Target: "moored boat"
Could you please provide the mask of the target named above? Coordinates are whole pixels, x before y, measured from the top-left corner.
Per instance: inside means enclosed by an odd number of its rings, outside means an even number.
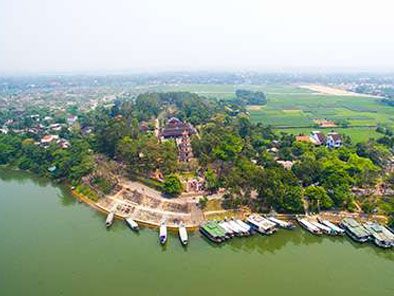
[[[219,226],[215,221],[208,221],[201,224],[199,229],[201,233],[202,234],[210,240],[216,243],[220,243],[224,241],[225,241],[226,237],[224,230],[221,228]]]
[[[167,239],[167,227],[165,221],[163,221],[160,223],[159,236],[159,240],[162,245],[166,243]]]
[[[375,244],[376,245],[382,248],[390,248],[394,246],[394,235],[384,227],[381,225],[375,222],[368,222],[362,225],[369,231]]]
[[[237,223],[235,221],[231,220],[227,221],[227,222],[232,228],[232,229],[236,230],[239,235],[242,236],[248,235],[247,231]]]
[[[324,233],[330,235],[336,235],[336,234],[332,229],[325,225],[314,220],[309,220],[309,222],[321,230],[323,234]]]
[[[345,218],[341,220],[340,225],[341,227],[345,229],[346,234],[354,240],[361,243],[367,242],[370,238],[370,233],[358,222],[354,219],[352,218]]]
[[[139,231],[139,227],[138,223],[129,217],[130,218],[125,218],[125,220],[128,225],[131,229],[135,231]]]
[[[294,229],[295,227],[295,226],[292,222],[288,221],[283,221],[278,219],[274,217],[267,217],[267,219],[274,223],[278,226],[285,229]]]
[[[251,226],[246,223],[243,221],[239,219],[235,220],[236,223],[241,227],[242,227],[247,234],[250,235],[252,234],[252,230]]]
[[[111,210],[107,216],[106,221],[105,223],[107,228],[109,228],[113,223],[113,222],[115,215],[115,210]]]
[[[252,215],[248,217],[247,222],[251,225],[252,229],[253,229],[262,234],[268,235],[273,234],[276,230],[276,224],[273,222],[269,221],[269,220],[258,215]]]
[[[320,219],[318,219],[320,223],[328,227],[337,235],[344,235],[345,231],[345,230],[339,227],[333,223],[327,220],[325,220],[318,218]]]
[[[178,226],[179,237],[182,244],[183,245],[187,245],[188,243],[188,236],[186,228],[184,224],[185,223],[180,223],[179,228]]]
[[[233,236],[238,235],[237,231],[234,230],[227,222],[223,221],[221,222],[219,222],[218,225],[225,231],[226,235],[230,237],[235,237]]]
[[[321,235],[322,233],[322,232],[319,228],[308,221],[307,219],[297,218],[297,222],[305,229],[313,234],[317,235]]]

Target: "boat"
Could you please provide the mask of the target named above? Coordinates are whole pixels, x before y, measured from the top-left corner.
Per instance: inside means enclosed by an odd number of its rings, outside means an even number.
[[[251,225],[252,229],[262,234],[268,235],[273,234],[276,230],[276,224],[267,219],[262,217],[258,215],[252,215],[248,217],[247,222]]]
[[[354,219],[352,218],[345,218],[341,220],[340,225],[341,227],[345,229],[345,233],[351,238],[356,241],[360,243],[362,243],[366,242],[370,239],[370,235],[369,231],[364,228],[361,224]]]
[[[139,226],[137,222],[130,218],[125,218],[125,220],[128,225],[131,229],[135,231],[139,231]]]
[[[165,221],[162,221],[160,224],[159,235],[159,239],[161,244],[164,245],[166,243],[167,239],[167,227]]]
[[[115,215],[115,210],[113,210],[115,209],[111,210],[107,216],[106,221],[105,223],[107,228],[109,228],[113,223],[113,222]]]
[[[234,221],[236,222],[236,223],[244,229],[244,231],[246,231],[250,236],[252,233],[252,229],[250,225],[249,225],[243,221],[239,219],[238,219]]]
[[[233,229],[227,222],[223,221],[218,223],[221,228],[223,228],[226,233],[226,235],[230,237],[235,237],[233,236],[238,235],[238,232]]]
[[[237,223],[235,221],[231,220],[230,219],[227,223],[232,227],[232,229],[236,230],[239,235],[239,236],[243,236],[248,235],[247,231]]]
[[[295,227],[295,226],[292,222],[288,221],[283,221],[278,219],[274,217],[267,217],[267,219],[274,223],[278,226],[285,229],[294,229]]]
[[[219,227],[218,223],[214,221],[208,221],[201,224],[199,229],[201,233],[202,234],[210,240],[216,243],[220,243],[226,240],[226,235],[223,229],[224,228]]]
[[[322,232],[318,227],[311,223],[306,219],[301,218],[297,218],[297,222],[305,229],[313,234],[317,235],[321,235],[322,233]]]
[[[344,235],[345,231],[345,230],[339,227],[333,223],[327,220],[325,220],[318,218],[319,222],[324,225],[330,228],[335,234],[336,235]]]
[[[388,249],[394,246],[394,234],[393,234],[387,229],[381,225],[375,222],[368,222],[362,225],[370,232],[372,239],[375,244],[376,245],[382,248]]]
[[[321,230],[323,234],[324,233],[330,235],[336,235],[336,233],[329,227],[325,225],[314,220],[309,220],[309,222]]]
[[[186,228],[184,224],[185,223],[180,223],[179,227],[178,228],[179,237],[182,244],[183,245],[187,245],[188,243],[188,236]]]

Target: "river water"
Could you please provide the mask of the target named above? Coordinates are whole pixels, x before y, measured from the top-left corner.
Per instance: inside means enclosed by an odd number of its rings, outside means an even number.
[[[300,229],[293,231],[279,231],[271,237],[255,236],[248,238],[237,238],[221,245],[211,244],[197,233],[192,234],[187,249],[181,246],[176,235],[171,235],[165,248],[159,245],[157,231],[145,228],[139,233],[132,232],[122,221],[117,221],[108,231],[104,225],[105,217],[87,206],[76,201],[66,189],[26,173],[0,170],[0,295],[152,295],[304,295],[394,295],[394,250],[380,250],[371,244],[361,245],[352,242],[347,238],[316,237]]]

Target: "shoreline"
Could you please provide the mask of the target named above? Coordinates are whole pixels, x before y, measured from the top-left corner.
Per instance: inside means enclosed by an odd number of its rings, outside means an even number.
[[[344,211],[334,212],[327,211],[325,212],[321,212],[317,214],[308,215],[304,214],[278,213],[276,215],[277,219],[296,221],[297,216],[306,217],[310,217],[314,218],[321,217],[329,220],[333,222],[337,223],[344,218],[349,218],[349,217],[357,219],[364,223],[367,221],[376,221],[385,225],[387,224],[387,217],[382,215],[371,215],[360,213],[353,213]],[[99,205],[93,201],[89,199],[82,194],[75,191],[76,190],[71,190],[72,195],[79,200],[103,214],[107,215],[110,211],[104,207]],[[145,220],[132,217],[136,222],[148,227],[157,229],[160,225],[160,223],[153,221]],[[200,224],[184,225],[189,230],[194,231],[198,231],[200,225]],[[167,224],[167,226],[172,232],[178,229],[178,224]],[[115,213],[115,218],[119,220],[124,220],[126,216]],[[214,219],[203,219],[205,221],[216,220]],[[250,214],[257,214],[261,215],[261,213],[252,213]]]
[[[32,172],[9,166],[0,165],[0,169],[10,170],[16,172],[21,172],[29,174],[35,177],[43,178],[45,180],[55,185],[59,185],[64,186],[74,198],[98,211],[104,215],[108,215],[110,211],[106,208],[91,200],[71,187],[71,185],[67,182],[54,182],[49,178],[35,174]],[[383,215],[370,215],[362,213],[354,213],[343,211],[328,211],[324,212],[321,212],[317,214],[310,215],[310,217],[316,217],[318,216],[323,217],[337,223],[342,219],[346,217],[350,217],[358,219],[363,222],[373,220],[384,224],[385,226],[387,223],[388,217]],[[219,220],[215,218],[211,219],[208,217],[213,215],[215,211],[205,212],[203,221],[198,223],[190,224],[191,223],[185,225],[188,230],[194,231],[198,231],[200,224],[203,222],[211,220]],[[160,222],[156,222],[151,220],[147,220],[133,217],[135,221],[147,227],[156,229],[160,226]],[[276,218],[295,221],[297,214],[288,213],[276,213]],[[178,224],[166,224],[170,231],[174,231],[178,229]],[[129,215],[122,215],[115,212],[115,218],[119,220],[123,220]],[[263,214],[261,213],[254,213],[250,212],[249,214]],[[300,216],[307,216],[304,214],[298,214]],[[223,210],[224,212],[229,210]]]

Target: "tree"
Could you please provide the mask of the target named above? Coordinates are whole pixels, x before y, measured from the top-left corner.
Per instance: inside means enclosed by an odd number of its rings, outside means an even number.
[[[332,207],[333,206],[333,202],[329,196],[328,195],[324,187],[318,186],[310,186],[305,189],[304,195],[307,199],[309,201],[309,205],[312,210],[315,210],[319,208],[324,209],[328,209]]]
[[[168,194],[172,196],[177,196],[182,193],[183,189],[181,182],[177,176],[173,175],[169,175],[165,180],[164,184],[163,185],[163,191]]]
[[[360,186],[365,185],[372,185],[376,184],[377,178],[378,178],[379,168],[373,164],[373,162],[369,158],[360,157],[356,154],[351,154],[348,160],[348,168],[346,169],[354,180],[356,185]]]
[[[313,184],[319,182],[323,169],[322,164],[318,161],[316,160],[312,157],[304,157],[301,161],[297,162],[292,166],[292,170],[293,172],[297,177],[297,178],[301,180],[304,186],[308,186]]]
[[[205,172],[204,176],[206,183],[206,189],[213,192],[218,190],[220,185],[218,176],[217,175],[213,170],[209,169]]]

